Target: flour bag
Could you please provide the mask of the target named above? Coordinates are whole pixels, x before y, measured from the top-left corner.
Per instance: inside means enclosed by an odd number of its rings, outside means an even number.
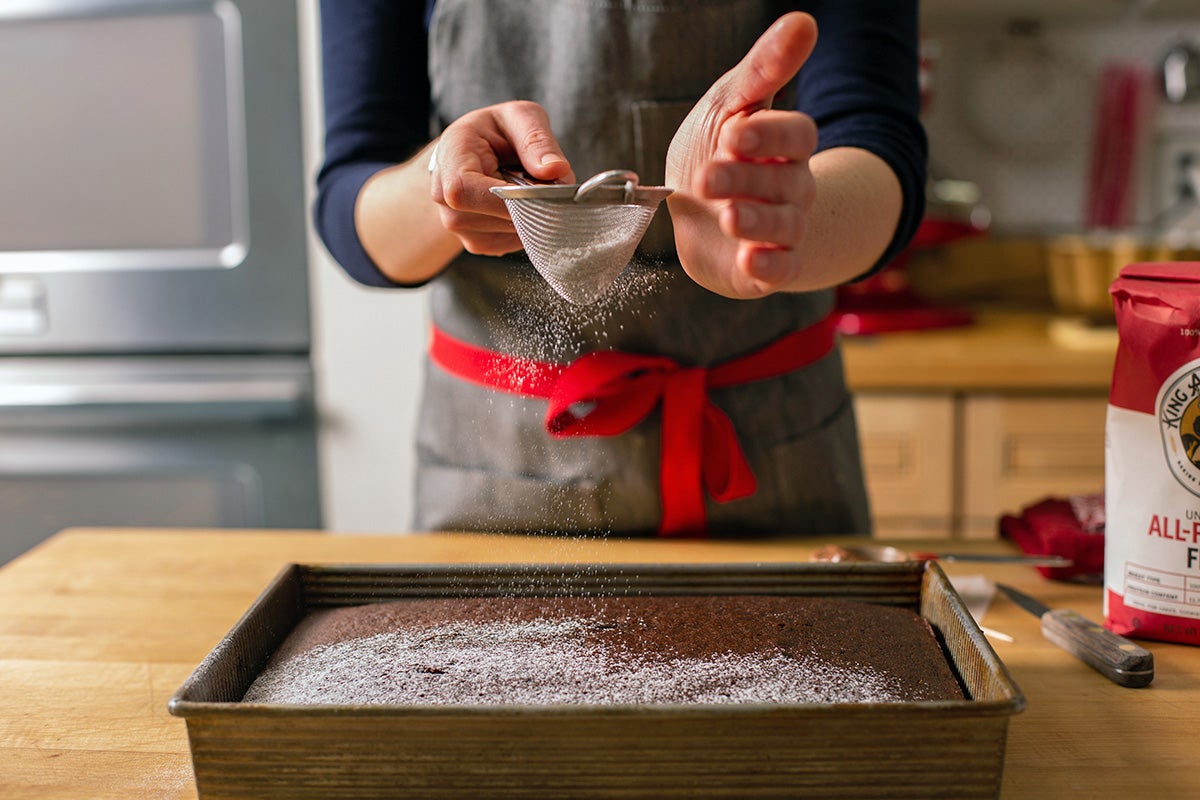
[[[1117,317],[1119,341],[1107,413],[1105,503],[1106,507],[1104,612],[1106,626],[1117,634],[1200,645],[1200,263],[1138,263],[1125,267],[1110,288]]]

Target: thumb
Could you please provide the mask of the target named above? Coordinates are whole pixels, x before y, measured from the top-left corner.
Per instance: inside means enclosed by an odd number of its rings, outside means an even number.
[[[570,173],[570,166],[551,130],[551,124],[546,110],[538,104],[530,101],[515,101],[497,106],[497,119],[499,126],[514,154],[528,173],[537,180],[556,180]]]
[[[769,107],[774,97],[797,73],[809,57],[817,41],[817,25],[812,16],[802,12],[789,12],[780,18],[762,34],[741,61],[721,78],[713,88],[719,92],[719,100],[730,113]]]

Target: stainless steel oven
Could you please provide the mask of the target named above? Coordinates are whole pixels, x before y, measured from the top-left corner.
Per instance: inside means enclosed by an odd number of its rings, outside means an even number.
[[[308,350],[308,322],[298,48],[295,0],[4,0],[0,8],[0,285],[0,353]]]
[[[169,355],[99,359],[7,359],[0,362],[0,564],[58,530],[79,525],[312,528],[320,517],[313,420],[311,371],[303,358],[280,356],[215,356],[180,359]]]
[[[313,404],[296,0],[5,0],[0,3],[0,561],[67,524],[320,527]]]

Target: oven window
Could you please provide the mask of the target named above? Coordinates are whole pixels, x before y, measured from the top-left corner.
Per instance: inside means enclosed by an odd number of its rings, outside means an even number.
[[[4,109],[0,130],[0,272],[112,268],[229,267],[241,262],[247,240],[245,154],[240,39],[237,10],[230,2],[184,3],[167,12],[148,3],[139,11],[36,17],[7,16],[0,3],[0,104]]]

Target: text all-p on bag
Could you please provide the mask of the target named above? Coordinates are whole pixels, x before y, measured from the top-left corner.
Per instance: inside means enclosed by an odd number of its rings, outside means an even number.
[[[1125,266],[1111,287],[1120,338],[1107,413],[1106,444],[1105,618],[1107,627],[1119,634],[1200,645],[1200,263],[1150,263]]]

